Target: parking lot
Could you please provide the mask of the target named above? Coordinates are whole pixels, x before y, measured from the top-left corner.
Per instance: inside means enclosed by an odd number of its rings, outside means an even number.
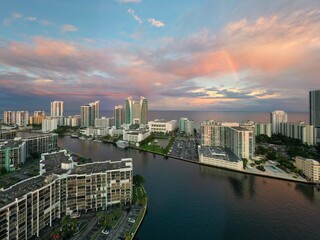
[[[105,234],[101,232],[98,238],[96,239],[101,240],[107,240],[105,239],[112,240],[125,239],[126,234],[130,232],[132,229],[137,220],[139,215],[142,210],[142,207],[137,205],[133,205],[130,210],[129,213],[124,214],[121,219],[118,225],[114,228],[110,230],[108,234]]]
[[[198,157],[197,144],[196,146],[195,140],[190,140],[176,139],[173,145],[171,150],[169,152],[170,155],[184,159],[194,161],[198,161],[199,158]]]

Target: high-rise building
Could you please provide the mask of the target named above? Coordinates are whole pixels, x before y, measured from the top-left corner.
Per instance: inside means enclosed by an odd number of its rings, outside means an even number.
[[[88,127],[90,126],[91,116],[91,106],[89,105],[83,105],[85,106],[81,106],[81,114],[80,112],[81,120],[81,126],[84,127]]]
[[[13,125],[16,123],[16,112],[14,111],[4,111],[4,115],[3,113],[4,119],[4,124]]]
[[[190,135],[194,134],[194,121],[192,120],[187,119],[189,118],[180,118],[179,124],[180,132],[183,132]]]
[[[54,101],[52,102],[51,103],[51,117],[63,117],[64,115],[64,102],[62,101]]]
[[[309,91],[309,107],[310,121],[310,125],[312,125],[316,127],[320,127],[320,90]]]
[[[29,112],[27,111],[17,111],[16,114],[16,124],[19,126],[27,126],[29,122]]]
[[[232,151],[237,157],[250,159],[254,157],[255,143],[253,131],[242,127],[239,127],[239,123],[233,123],[210,121],[206,121],[201,123],[200,127],[201,133],[201,145],[206,146],[222,147],[226,147]]]
[[[148,120],[148,103],[147,99],[141,96],[140,99],[140,124],[147,124]]]
[[[114,118],[114,125],[117,127],[115,128],[120,128],[121,126],[125,121],[124,111],[124,107],[122,105],[118,105],[116,106],[115,107],[113,112]]]
[[[80,117],[81,115],[81,126],[84,127],[94,126],[95,122],[95,119],[100,117],[100,101],[94,101],[96,102],[92,102],[83,106],[81,106],[81,111]]]
[[[302,122],[295,123],[289,122],[285,122],[287,123],[280,123],[280,133],[285,136],[296,139],[300,140],[302,143],[310,145],[315,145],[315,129],[313,125],[307,125]]]
[[[30,124],[42,124],[42,121],[45,116],[45,111],[34,111],[34,115],[30,117]]]
[[[90,117],[90,126],[93,126],[96,118],[100,118],[100,101],[97,101],[89,103],[90,107],[91,107],[90,112],[91,110]]]
[[[267,137],[271,137],[271,123],[266,123],[268,124],[262,123],[255,123],[255,136],[258,136],[263,134],[269,136]]]
[[[42,121],[42,132],[50,132],[56,130],[58,125],[57,120],[57,118],[53,117],[45,117]]]
[[[284,123],[288,121],[288,117],[286,112],[281,110],[277,110],[270,113],[270,121],[272,125],[272,134],[276,134],[280,133],[280,123]]]
[[[142,97],[140,97],[140,101],[136,101],[131,97],[130,97],[126,99],[125,104],[125,123],[128,124],[147,124],[147,120],[148,116],[147,117],[148,109],[148,102],[146,98]]]

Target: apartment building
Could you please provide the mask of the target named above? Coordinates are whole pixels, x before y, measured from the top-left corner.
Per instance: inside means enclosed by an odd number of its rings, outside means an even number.
[[[96,162],[77,166],[65,149],[58,152],[43,154],[40,166],[40,175],[20,182],[6,189],[0,191],[0,239],[29,239],[35,236],[39,237],[40,230],[47,226],[51,226],[54,219],[61,218],[63,214],[73,211],[87,211],[92,210],[105,209],[114,204],[130,204],[132,199],[132,159],[122,159],[119,161],[114,161]]]
[[[298,169],[302,170],[303,174],[305,174],[308,179],[313,182],[319,182],[320,178],[320,163],[317,161],[312,159],[308,159],[298,156],[296,157],[295,158],[295,165]]]

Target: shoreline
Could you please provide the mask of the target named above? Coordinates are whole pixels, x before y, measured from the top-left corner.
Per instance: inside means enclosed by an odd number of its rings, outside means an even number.
[[[243,170],[239,170],[227,168],[222,167],[208,164],[194,161],[186,159],[171,155],[167,155],[147,150],[129,146],[128,148],[135,149],[141,151],[152,153],[161,156],[176,159],[182,161],[199,165],[211,167],[224,170],[236,172],[244,174],[254,175],[256,176],[265,177],[269,178],[282,180],[287,181],[300,183],[305,184],[314,185],[317,183],[310,182],[306,180],[304,181],[302,180],[289,178],[271,175],[260,173],[256,173],[250,172]]]
[[[133,240],[139,229],[142,224],[143,221],[145,217],[148,205],[148,196],[146,199],[146,203],[144,207],[143,205],[143,210],[142,214],[143,214],[139,222],[134,231],[130,237],[130,238],[128,239]],[[144,191],[146,195],[147,193],[145,189],[143,185],[142,188]]]
[[[129,146],[123,150],[129,149],[133,149],[141,151],[155,154],[159,156],[163,156],[165,158],[171,158],[182,161],[194,164],[225,170],[245,174],[253,175],[257,176],[270,178],[275,179],[292,182],[294,182],[311,185],[315,185],[316,183],[305,180],[305,181],[302,180],[289,178],[271,175],[266,175],[268,174],[250,172],[243,170],[232,169],[208,164],[194,161],[182,158],[176,156],[163,154],[149,150],[142,149],[134,146]],[[115,146],[117,146],[112,142],[102,142],[106,144],[111,144]]]

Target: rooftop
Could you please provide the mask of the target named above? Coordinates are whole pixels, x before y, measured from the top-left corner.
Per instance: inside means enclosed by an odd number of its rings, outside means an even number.
[[[201,146],[200,150],[200,154],[203,154],[204,157],[211,157],[219,159],[223,159],[227,161],[236,162],[240,161],[239,157],[238,157],[233,153],[231,149],[224,147],[215,147]]]
[[[10,148],[14,148],[19,146],[24,142],[20,140],[19,141],[9,140],[1,142],[0,143],[0,150],[3,149]]]
[[[18,198],[30,192],[34,191],[42,186],[46,185],[46,177],[42,176],[38,176],[36,177],[30,178],[14,185],[4,191],[0,191],[0,208],[14,201],[15,198]]]
[[[67,171],[69,170],[62,169],[61,166],[62,163],[67,163],[72,164],[73,162],[71,157],[69,156],[71,155],[67,155],[66,151],[59,151],[61,152],[56,152],[48,154],[43,154],[42,157],[41,163],[44,165],[43,168],[46,172],[45,171],[45,175],[49,175],[54,173],[57,174],[61,174],[69,172]]]
[[[120,161],[114,161],[98,162],[90,163],[82,165],[80,165],[76,167],[72,170],[71,174],[89,174],[94,173],[105,172],[109,170],[113,170],[123,168],[132,167],[132,159],[123,159]]]

